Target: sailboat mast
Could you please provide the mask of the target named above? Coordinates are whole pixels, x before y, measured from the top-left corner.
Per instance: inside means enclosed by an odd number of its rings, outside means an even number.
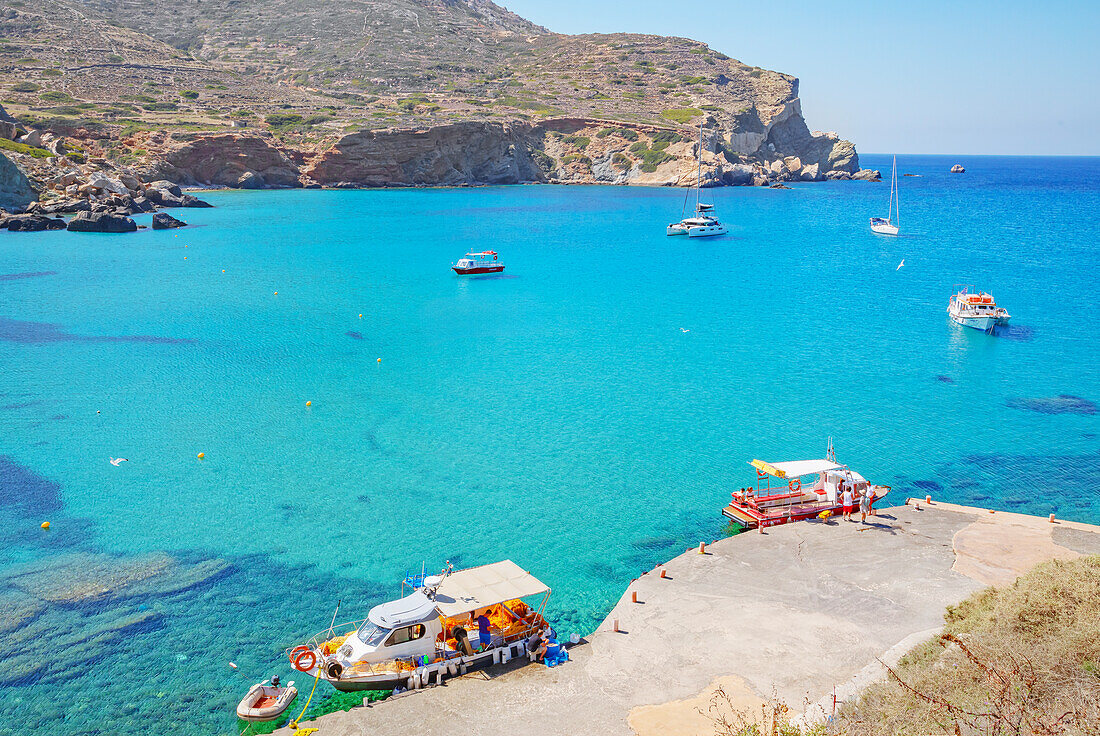
[[[698,213],[700,199],[701,177],[701,165],[702,143],[702,135],[703,123],[701,119],[699,130],[699,139],[697,155],[697,173],[696,196],[696,210]]]
[[[896,154],[893,160],[893,181],[894,197],[896,209],[897,219],[896,225],[900,226],[900,191],[898,191],[896,164]]]

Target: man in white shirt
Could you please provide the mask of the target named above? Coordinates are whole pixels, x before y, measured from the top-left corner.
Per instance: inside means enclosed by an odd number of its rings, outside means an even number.
[[[843,519],[850,521],[854,510],[854,498],[852,486],[850,483],[842,481],[841,485],[842,493]]]

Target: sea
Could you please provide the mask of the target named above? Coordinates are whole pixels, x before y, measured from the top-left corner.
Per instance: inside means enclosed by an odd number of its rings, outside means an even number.
[[[671,188],[541,185],[453,189],[212,191],[201,195],[216,207],[176,211],[188,228],[120,235],[57,232],[0,234],[0,727],[0,735],[239,734],[233,708],[251,684],[275,675],[293,680],[284,650],[336,621],[362,619],[372,605],[399,596],[406,574],[512,559],[553,588],[548,613],[561,634],[593,632],[633,578],[690,547],[728,534],[721,512],[732,492],[756,480],[749,462],[823,458],[830,440],[840,461],[891,490],[887,503],[920,497],[1100,524],[1100,343],[1092,317],[1100,312],[1100,159],[898,155],[901,235],[872,235],[867,220],[888,211],[890,156],[863,155],[861,164],[882,170],[884,181],[791,184],[789,189],[721,188],[702,192],[731,230],[722,238],[666,237],[691,193]],[[1011,325],[992,335],[954,325],[945,310],[956,283],[990,291],[1012,315]],[[468,251],[495,250],[507,269],[496,275],[456,277],[449,265]],[[311,707],[338,707],[322,683]]]

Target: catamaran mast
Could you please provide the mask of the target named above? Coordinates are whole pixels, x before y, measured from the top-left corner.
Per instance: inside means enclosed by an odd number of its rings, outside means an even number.
[[[701,181],[701,165],[702,143],[702,137],[703,121],[701,120],[699,128],[699,140],[697,154],[697,173],[696,196],[696,211],[699,211]]]

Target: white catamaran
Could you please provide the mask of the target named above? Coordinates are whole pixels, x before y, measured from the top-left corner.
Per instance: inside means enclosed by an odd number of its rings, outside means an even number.
[[[702,134],[703,126],[701,121],[699,129],[699,139],[697,155],[697,181],[694,189],[696,197],[695,214],[691,217],[686,217],[686,206],[690,196],[690,189],[685,195],[684,205],[681,221],[667,226],[665,235],[687,235],[691,237],[703,237],[721,235],[727,233],[727,227],[719,221],[714,210],[714,204],[704,204],[700,202],[701,182],[701,156],[703,148],[703,139]]]
[[[879,234],[896,236],[899,232],[900,222],[900,206],[897,182],[896,155],[893,161],[891,180],[891,188],[889,208],[887,218],[870,217],[870,226],[872,231]],[[896,215],[896,219],[892,216]]]

